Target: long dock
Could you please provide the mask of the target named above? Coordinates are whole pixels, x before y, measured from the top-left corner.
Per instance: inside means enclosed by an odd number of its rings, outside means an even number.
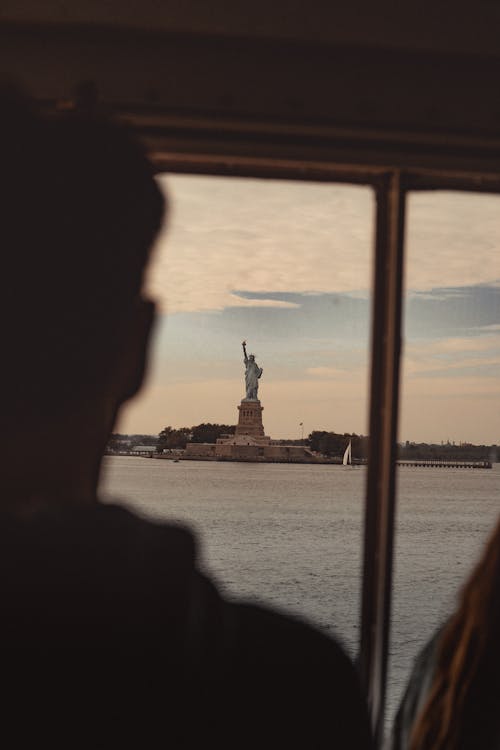
[[[401,460],[397,460],[397,465],[403,467],[426,468],[433,468],[476,469],[491,469],[493,464],[489,461],[455,461],[435,460],[431,459],[429,460],[417,460],[413,461]]]

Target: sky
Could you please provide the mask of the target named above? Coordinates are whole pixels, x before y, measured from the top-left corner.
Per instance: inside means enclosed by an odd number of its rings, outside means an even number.
[[[122,432],[156,434],[165,426],[189,426],[204,422],[236,423],[237,406],[245,395],[241,340],[264,370],[259,389],[266,433],[273,438],[297,438],[316,429],[367,434],[374,202],[371,188],[334,184],[180,175],[158,178],[169,199],[169,218],[157,241],[145,288],[159,306],[148,379],[142,393],[123,411],[117,429]],[[500,196],[452,192],[413,193],[409,199],[405,285],[403,370],[399,440],[500,443]]]

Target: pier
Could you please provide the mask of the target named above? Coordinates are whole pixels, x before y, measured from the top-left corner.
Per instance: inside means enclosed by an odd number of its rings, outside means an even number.
[[[430,459],[428,460],[416,460],[412,461],[400,460],[397,461],[397,466],[404,467],[424,468],[473,469],[492,469],[492,463],[486,460],[478,461],[450,461],[435,459]]]

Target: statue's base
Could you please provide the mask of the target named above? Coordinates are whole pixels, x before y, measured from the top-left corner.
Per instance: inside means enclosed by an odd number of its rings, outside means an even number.
[[[242,437],[252,437],[258,439],[259,443],[263,439],[268,443],[270,439],[265,436],[262,418],[262,414],[263,408],[259,400],[243,399],[238,407],[239,417],[235,432],[235,438]]]
[[[262,414],[263,408],[259,400],[243,399],[238,407],[239,414],[238,423],[236,427],[234,435],[229,435],[221,436],[217,441],[217,445],[252,446],[264,446],[269,445],[271,441],[270,437],[265,435],[264,428],[262,421]]]
[[[259,400],[243,399],[238,407],[239,415],[238,422],[234,435],[223,435],[217,439],[216,444],[200,443],[188,443],[183,458],[194,460],[215,460],[224,461],[310,463],[315,461],[314,457],[310,450],[304,446],[288,445],[271,441],[270,437],[265,435],[262,420],[262,414],[263,408]]]

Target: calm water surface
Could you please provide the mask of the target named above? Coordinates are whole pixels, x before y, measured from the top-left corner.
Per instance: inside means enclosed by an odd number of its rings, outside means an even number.
[[[109,457],[105,459],[101,491],[103,498],[122,502],[146,517],[173,520],[189,525],[198,536],[200,565],[214,577],[225,594],[264,602],[305,617],[323,629],[338,636],[353,656],[356,652],[359,635],[359,613],[363,508],[365,469],[327,465],[292,465],[155,460],[131,457]],[[415,654],[453,606],[457,590],[470,569],[496,519],[499,510],[500,464],[489,470],[400,469],[392,635],[388,703],[388,717],[395,711]]]

